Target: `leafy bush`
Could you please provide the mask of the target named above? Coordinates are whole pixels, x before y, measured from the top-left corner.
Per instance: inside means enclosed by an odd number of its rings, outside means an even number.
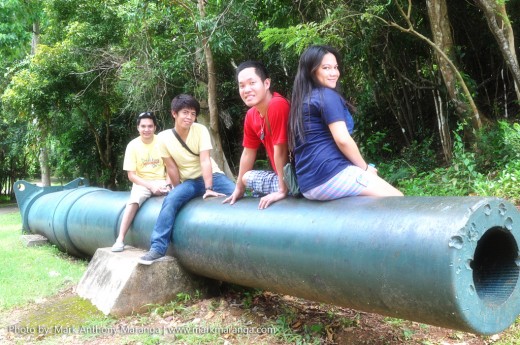
[[[356,139],[361,138],[358,141],[358,145],[361,152],[370,160],[374,160],[381,159],[384,153],[388,154],[392,152],[386,139],[387,133],[385,132],[377,131],[362,139],[361,135],[356,133]]]
[[[508,199],[515,204],[520,202],[520,151],[520,125],[500,121],[497,126],[482,131],[478,137],[477,153],[467,150],[459,134],[454,133],[453,159],[451,166],[445,167],[440,167],[419,171],[411,164],[409,171],[416,169],[417,173],[398,181],[397,186],[406,195],[433,195],[442,196],[457,195],[461,196],[470,195],[495,196]],[[430,154],[428,150],[422,152],[418,149],[413,155],[417,157],[424,157]],[[399,170],[393,161],[390,172]],[[405,161],[405,156],[400,160]],[[412,163],[413,159],[408,158]]]
[[[476,182],[474,188],[475,194],[486,196],[496,196],[505,198],[516,204],[520,204],[520,160],[516,159],[506,164],[504,168],[496,173],[488,175],[487,177]]]
[[[440,196],[457,195],[462,196],[472,194],[474,190],[475,183],[485,178],[482,174],[478,172],[474,153],[466,150],[464,143],[460,135],[455,132],[454,135],[453,160],[450,166],[443,168],[436,168],[432,170],[426,170],[418,173],[416,177],[402,180],[398,182],[398,188],[402,190],[405,195],[436,195]]]
[[[488,170],[500,170],[509,162],[516,159],[520,159],[520,125],[516,123],[511,124],[505,121],[499,121],[491,126],[487,126],[481,130],[478,136],[477,149],[478,154],[477,159],[477,163],[481,172]]]
[[[415,141],[409,146],[403,149],[399,157],[387,163],[385,162],[381,162],[377,164],[377,168],[381,176],[390,183],[394,184],[401,180],[414,178],[425,172],[431,172],[437,165],[436,154],[432,147],[433,138],[429,138],[420,142]]]

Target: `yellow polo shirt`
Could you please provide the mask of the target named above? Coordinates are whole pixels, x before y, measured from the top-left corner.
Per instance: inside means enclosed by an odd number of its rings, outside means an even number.
[[[200,162],[200,157],[194,155],[185,149],[173,133],[172,129],[162,131],[158,134],[160,145],[161,157],[172,157],[178,167],[181,181],[182,182],[188,179],[194,179],[202,176],[202,172]],[[197,154],[203,151],[212,149],[210,134],[206,127],[198,123],[193,123],[188,134],[186,142],[191,151]],[[212,166],[212,173],[222,172],[219,168],[214,160],[210,157]]]
[[[166,173],[161,154],[159,140],[155,134],[153,140],[150,144],[144,144],[140,136],[129,142],[126,148],[123,165],[123,169],[126,171],[135,171],[138,176],[146,180],[162,180],[166,178]]]

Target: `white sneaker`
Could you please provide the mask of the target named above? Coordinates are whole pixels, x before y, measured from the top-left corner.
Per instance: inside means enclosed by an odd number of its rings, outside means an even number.
[[[113,252],[122,252],[124,249],[125,244],[124,243],[120,241],[116,241],[112,247],[111,250]]]

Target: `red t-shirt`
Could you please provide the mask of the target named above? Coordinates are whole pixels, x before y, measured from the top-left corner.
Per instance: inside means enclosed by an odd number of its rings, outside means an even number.
[[[254,107],[250,108],[246,114],[244,126],[244,131],[243,146],[247,148],[258,149],[262,143],[266,149],[272,168],[276,173],[276,168],[274,160],[274,145],[287,143],[287,129],[290,107],[289,102],[279,94],[274,92],[272,98],[269,103],[267,113],[268,121],[261,117],[259,111]]]

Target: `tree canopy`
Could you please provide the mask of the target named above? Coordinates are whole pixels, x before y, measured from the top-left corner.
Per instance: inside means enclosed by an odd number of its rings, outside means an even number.
[[[0,0],[0,106],[0,156],[2,160],[0,171],[0,193],[7,193],[15,180],[39,173],[38,158],[43,147],[48,147],[52,174],[65,180],[80,176],[89,178],[91,183],[116,189],[127,187],[121,167],[126,142],[137,135],[134,118],[142,111],[154,111],[161,120],[161,128],[171,127],[169,102],[178,92],[190,93],[199,99],[203,107],[202,121],[206,121],[216,142],[216,154],[236,173],[241,150],[242,124],[246,109],[238,94],[234,69],[239,63],[248,59],[262,60],[269,69],[274,89],[289,97],[300,53],[311,44],[329,44],[339,49],[343,58],[341,86],[345,97],[355,104],[356,138],[364,153],[375,159],[384,159],[401,154],[410,145],[425,143],[440,157],[436,164],[449,163],[453,155],[453,131],[462,126],[464,143],[471,149],[479,129],[503,120],[514,121],[519,117],[520,78],[514,34],[519,31],[520,2],[504,0],[447,1],[443,0],[352,0],[348,1],[232,0],[160,0],[143,2],[134,0],[57,0],[41,1]],[[31,43],[36,39],[37,49],[31,50]]]

